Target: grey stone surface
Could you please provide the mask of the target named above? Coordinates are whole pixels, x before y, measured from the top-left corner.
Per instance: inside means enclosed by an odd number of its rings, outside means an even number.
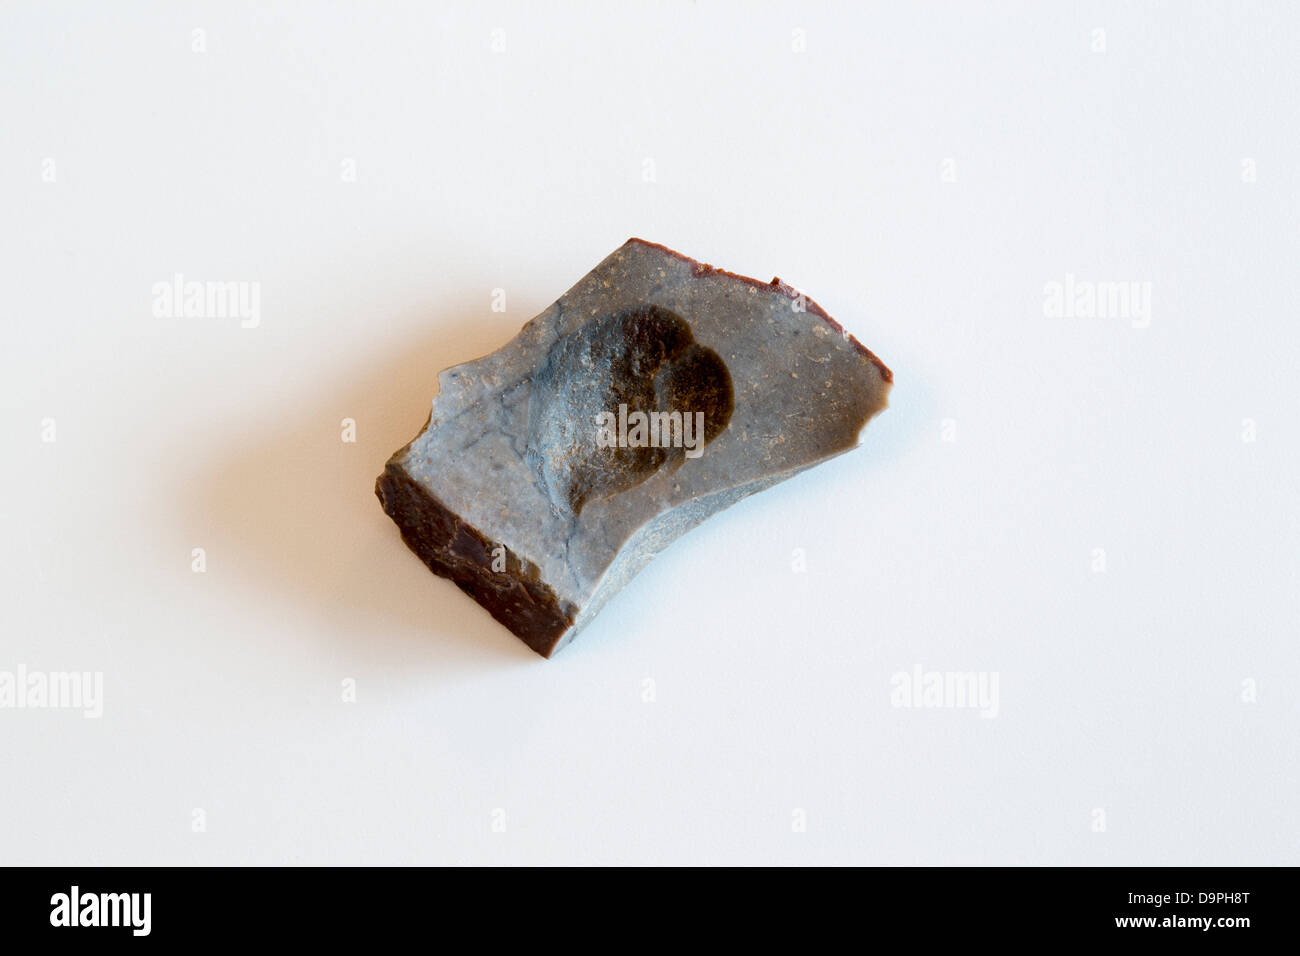
[[[886,406],[893,376],[883,364],[812,302],[777,280],[767,284],[716,269],[635,238],[615,251],[497,352],[441,372],[429,421],[416,439],[393,455],[377,483],[377,494],[409,545],[433,571],[452,579],[537,652],[548,657],[569,642],[656,553],[709,516],[743,498],[856,446],[863,425]],[[702,447],[606,447],[596,421],[603,412],[618,416],[620,404],[628,411],[705,413]]]

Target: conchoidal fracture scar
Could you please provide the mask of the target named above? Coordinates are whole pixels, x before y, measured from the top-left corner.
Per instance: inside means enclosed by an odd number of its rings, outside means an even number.
[[[769,284],[714,268],[652,243],[633,238],[609,256],[502,348],[480,359],[444,370],[426,428],[387,462],[375,491],[409,547],[436,573],[452,580],[537,653],[548,657],[571,640],[652,557],[707,516],[855,446],[863,426],[887,405],[892,372],[813,302],[776,278]]]

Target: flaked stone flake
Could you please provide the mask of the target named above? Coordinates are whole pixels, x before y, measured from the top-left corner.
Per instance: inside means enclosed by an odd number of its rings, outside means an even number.
[[[375,491],[409,547],[436,573],[450,579],[534,650],[547,657],[568,643],[655,554],[706,518],[739,500],[856,446],[861,428],[887,404],[892,372],[812,301],[777,279],[767,284],[705,265],[656,244],[633,238],[596,267],[501,349],[480,359],[444,370],[425,430],[390,458]]]

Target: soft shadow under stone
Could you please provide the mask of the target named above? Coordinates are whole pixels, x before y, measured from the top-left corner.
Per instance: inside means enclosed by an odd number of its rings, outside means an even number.
[[[813,302],[776,279],[768,284],[715,269],[655,244],[634,238],[608,257],[501,349],[483,358],[444,370],[427,426],[412,442],[391,457],[375,491],[412,550],[436,573],[451,579],[534,650],[547,657],[569,642],[656,553],[709,516],[741,499],[855,446],[863,425],[886,406],[893,374]],[[638,412],[655,418],[655,432],[636,428]],[[689,430],[702,412],[702,434]]]

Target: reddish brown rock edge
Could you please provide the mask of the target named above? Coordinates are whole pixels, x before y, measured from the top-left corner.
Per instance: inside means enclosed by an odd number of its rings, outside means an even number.
[[[386,514],[398,525],[404,542],[437,575],[448,578],[537,653],[549,659],[562,635],[572,626],[577,609],[557,599],[553,589],[540,580],[537,567],[508,552],[505,556],[507,574],[492,570],[494,544],[478,531],[463,521],[396,466],[389,464],[376,482],[375,492]]]
[[[805,311],[818,316],[836,332],[846,338],[858,352],[870,360],[879,370],[886,383],[893,384],[892,371],[872,352],[851,334],[847,334],[841,324],[833,318],[817,303],[776,276],[768,284],[754,278],[731,272],[694,259],[661,244],[632,236],[628,241],[659,250],[691,266],[692,274],[696,278],[719,275],[762,288],[776,291],[792,300],[799,300],[801,296]]]

